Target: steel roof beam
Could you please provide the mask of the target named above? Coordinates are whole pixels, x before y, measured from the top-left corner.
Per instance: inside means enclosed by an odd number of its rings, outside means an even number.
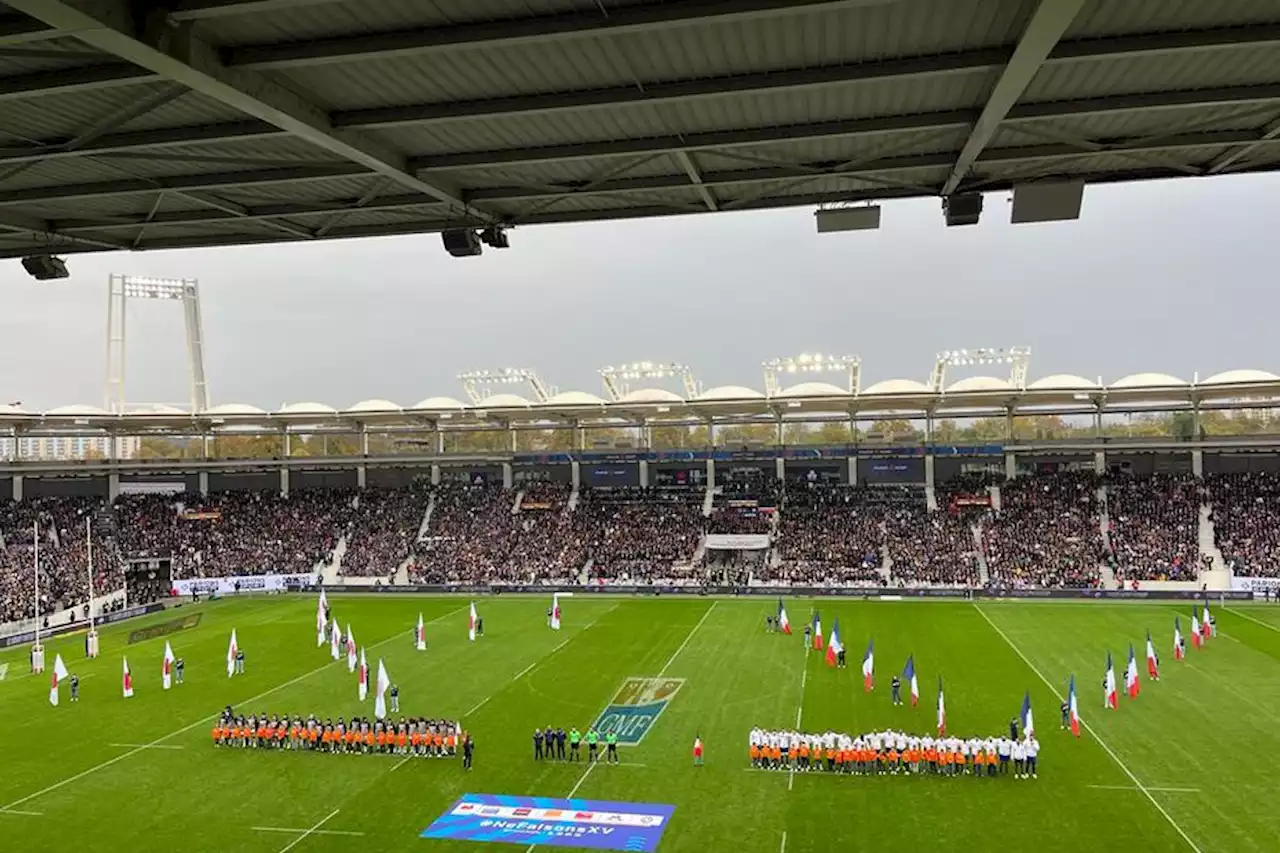
[[[407,157],[372,140],[334,130],[324,111],[287,88],[253,72],[225,68],[220,62],[215,48],[201,41],[190,22],[173,24],[161,7],[138,16],[134,9],[147,9],[146,4],[133,4],[125,0],[7,0],[9,5],[97,49],[138,66],[260,120],[273,124],[295,137],[378,174],[389,177],[402,187],[466,210],[467,205],[450,186],[423,180],[407,168]],[[476,211],[478,218],[489,218],[486,214]]]
[[[160,79],[155,73],[126,62],[108,62],[69,68],[4,77],[0,77],[0,101],[33,98],[70,92],[92,90],[149,82]]]
[[[675,157],[687,175],[691,184],[695,186],[703,202],[710,211],[715,211],[719,209],[719,205],[713,194],[705,185],[699,169],[687,151],[682,150],[675,152]]]
[[[942,188],[941,194],[947,196],[955,191],[999,128],[1008,113],[1023,94],[1083,6],[1085,0],[1041,0],[1019,41],[1011,59],[1002,72]]]
[[[161,190],[182,193],[188,191],[301,182],[348,177],[366,177],[370,174],[358,164],[339,164],[335,165],[309,165],[285,169],[247,170],[222,173],[117,180],[78,184],[31,187],[0,192],[0,206],[97,197],[154,193]],[[424,197],[421,203],[429,203]]]
[[[569,38],[617,35],[704,23],[823,11],[832,8],[869,5],[867,0],[679,0],[658,5],[623,6],[609,10],[607,15],[596,9],[541,16],[415,28],[360,35],[228,47],[224,54],[228,66],[262,69],[293,68],[324,63],[347,62],[423,54],[461,48],[482,48]]]
[[[75,157],[96,156],[139,150],[225,142],[288,135],[283,131],[268,123],[250,119],[225,123],[124,132],[104,135],[75,149],[66,149],[72,138],[47,139],[30,146],[16,147],[0,147],[0,164],[62,159]]]
[[[1214,175],[1229,171],[1238,162],[1246,159],[1259,147],[1280,137],[1280,120],[1272,122],[1265,130],[1263,134],[1254,144],[1238,147],[1225,153],[1208,166],[1207,172]]]
[[[50,243],[62,240],[78,243],[98,250],[105,249],[109,250],[130,248],[130,243],[109,238],[65,233],[57,230],[53,224],[47,221],[18,214],[17,213],[0,213],[0,230],[36,235],[44,241],[41,245],[22,250],[17,256],[52,252],[56,253],[61,247]]]
[[[1263,140],[1256,131],[1230,131],[1185,134],[1149,139],[1102,142],[1100,150],[1084,150],[1073,144],[1053,144],[988,150],[979,156],[978,162],[984,164],[1014,164],[1042,160],[1075,159],[1106,154],[1131,154],[1177,150],[1197,147],[1251,145],[1278,140]],[[833,168],[840,164],[823,162],[782,165],[766,168],[703,173],[702,182],[708,187],[778,181],[849,177],[890,172],[950,168],[956,159],[953,152],[916,154],[863,161],[848,169]],[[622,178],[579,186],[571,184],[533,188],[499,187],[473,190],[469,195],[477,201],[512,201],[568,194],[580,196],[623,192],[688,189],[688,176],[681,174]]]
[[[679,101],[699,98],[990,70],[1005,67],[1014,56],[1014,47],[998,47],[949,54],[846,65],[776,71],[675,82],[645,82],[643,86],[631,85],[605,88],[475,100],[339,111],[331,115],[335,127],[374,127],[468,119],[490,119],[522,114]],[[1046,63],[1105,60],[1129,56],[1246,45],[1280,43],[1280,25],[1222,30],[1193,31],[1060,43]]]
[[[193,21],[289,10],[348,1],[349,0],[173,0],[169,4],[169,19],[176,21]]]
[[[16,15],[0,13],[0,46],[13,46],[27,44],[47,40],[56,36],[56,32],[51,29],[41,22],[22,15]]]

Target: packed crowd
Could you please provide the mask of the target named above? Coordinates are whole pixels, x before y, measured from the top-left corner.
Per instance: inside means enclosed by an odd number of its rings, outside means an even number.
[[[1218,548],[1227,564],[1235,573],[1253,577],[1280,577],[1280,477],[1250,472],[1209,474],[1205,479],[1205,487],[1210,504]]]
[[[1100,583],[1099,563],[1103,555],[1099,496],[1100,478],[1092,472],[1064,471],[1005,482],[1000,486],[1001,506],[983,525],[983,538],[991,581],[996,586],[1090,588]]]
[[[687,567],[698,545],[705,520],[702,514],[701,492],[694,493],[684,490],[626,488],[605,490],[583,490],[574,516],[576,526],[585,532],[591,577],[600,582],[624,582],[640,578],[674,579],[675,575],[688,576],[688,568],[676,570],[677,563]]]
[[[885,507],[866,489],[822,486],[798,483],[788,488],[778,530],[778,548],[781,564],[770,571],[769,581],[784,580],[794,583],[814,583],[833,585],[866,582],[877,582],[881,579],[882,549],[885,539]]]
[[[361,492],[353,501],[346,528],[346,548],[341,560],[340,571],[343,576],[364,577],[392,577],[402,564],[410,558],[428,505],[429,493],[419,488],[403,489],[369,489]]]
[[[886,520],[887,539],[893,581],[905,585],[936,584],[973,586],[979,581],[978,544],[971,524],[967,519],[944,512],[929,512],[923,504],[897,508],[888,513]]]
[[[1200,509],[1202,498],[1200,485],[1192,475],[1157,475],[1138,480],[1128,476],[1111,477],[1107,485],[1109,524],[1108,532],[1116,576],[1119,581],[1144,580],[1188,581],[1195,580],[1201,567],[1198,538]]]

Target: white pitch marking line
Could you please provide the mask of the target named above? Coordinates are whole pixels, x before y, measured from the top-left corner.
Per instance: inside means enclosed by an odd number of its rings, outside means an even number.
[[[785,853],[786,848],[787,836],[787,832],[784,830],[782,833],[780,848],[779,853]]]
[[[282,849],[279,853],[286,853],[310,835],[315,834],[320,827],[339,813],[339,809],[335,809],[308,830],[306,830]]]
[[[108,746],[121,748],[142,749],[153,749],[182,750],[186,747],[182,745],[150,744],[119,743],[112,743]]]
[[[0,814],[9,814],[23,816],[43,816],[42,812],[31,811],[11,809],[0,809]]]
[[[718,599],[710,606],[682,643],[664,665],[656,677],[662,677],[678,656],[685,649],[692,638],[705,622],[708,617],[718,604]],[[587,779],[596,765],[595,763],[590,763],[565,798],[571,800]],[[531,853],[537,845],[532,844],[526,849],[526,853]]]
[[[45,794],[52,792],[139,753],[205,724],[210,720],[218,718],[219,714],[215,713],[207,716],[144,745],[137,747],[44,788],[34,793],[1,807],[0,811],[6,811]],[[331,661],[323,665],[239,703],[243,705],[249,705],[302,681],[333,666],[338,661]],[[428,623],[433,624],[448,618],[466,609],[464,605]],[[398,633],[368,647],[374,649],[398,639],[402,635]]]
[[[318,830],[312,830],[309,834],[319,836],[332,836],[363,837],[366,833],[355,831],[327,830],[320,829]],[[301,829],[279,827],[253,826],[249,828],[254,831],[293,834],[298,834],[307,833],[307,830]]]
[[[1280,627],[1270,624],[1233,608],[1225,608],[1229,612],[1270,630],[1280,632]]]
[[[1171,793],[1201,793],[1201,789],[1197,788],[1167,787],[1151,787],[1146,789],[1154,792]],[[1087,788],[1099,790],[1132,791],[1139,791],[1143,789],[1132,786],[1116,785],[1086,785]]]
[[[1081,720],[1082,725],[1145,796],[1195,853],[1202,853],[1199,847],[1154,797],[1150,789],[1145,786],[1111,748],[1086,721]],[[972,605],[987,623],[1045,684],[1059,700],[1063,702],[1063,697],[1055,685],[1051,683],[999,626],[995,624],[976,602]]]
[[[394,772],[399,769],[412,758],[416,756],[410,754],[404,756],[391,770],[390,772]]]

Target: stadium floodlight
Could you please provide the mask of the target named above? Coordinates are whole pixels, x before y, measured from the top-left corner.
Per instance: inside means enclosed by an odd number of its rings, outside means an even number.
[[[459,374],[458,378],[472,403],[477,404],[491,395],[495,386],[508,385],[528,384],[537,403],[545,403],[554,393],[554,389],[548,389],[541,380],[535,370],[527,368],[503,368],[494,370],[485,369],[469,371]]]
[[[846,389],[852,395],[860,392],[860,370],[861,360],[859,355],[838,356],[816,353],[804,353],[799,356],[776,358],[763,363],[766,396],[774,397],[782,390],[779,380],[780,375],[818,374],[827,373],[842,373],[846,375]]]
[[[632,363],[604,367],[599,370],[607,394],[610,400],[615,402],[621,400],[630,390],[630,383],[637,380],[660,380],[678,378],[682,381],[685,399],[692,399],[698,396],[700,390],[691,368],[687,365],[676,362],[637,361]]]
[[[126,305],[130,299],[177,301],[182,303],[185,324],[189,379],[189,400],[192,412],[201,412],[209,409],[209,394],[204,365],[203,334],[200,306],[198,280],[191,278],[177,279],[111,274],[108,281],[106,410],[117,413],[125,413],[126,339]]]
[[[948,367],[958,367],[996,365],[1009,365],[1009,383],[1013,388],[1021,389],[1025,388],[1027,373],[1031,351],[1029,347],[1006,347],[994,348],[983,347],[971,349],[962,349],[938,352],[930,382],[930,388],[936,393],[941,393],[945,387]]]

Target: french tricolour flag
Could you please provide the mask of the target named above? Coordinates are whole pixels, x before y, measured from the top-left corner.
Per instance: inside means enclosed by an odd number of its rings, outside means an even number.
[[[422,651],[426,650],[425,625],[421,611],[415,629],[415,646],[417,651]]]
[[[124,698],[131,698],[134,692],[133,687],[133,682],[126,656],[123,660],[122,689],[122,694]]]
[[[59,704],[59,686],[61,682],[69,677],[69,673],[65,666],[60,654],[56,654],[52,672],[49,699],[51,705],[56,706]]]
[[[1073,673],[1070,677],[1068,697],[1069,717],[1069,723],[1072,734],[1079,738],[1080,735],[1081,721],[1078,710],[1078,702]]]
[[[1180,627],[1180,618],[1175,616],[1174,647],[1174,658],[1176,662],[1184,659],[1185,655],[1185,646]]]
[[[553,595],[553,603],[550,627],[555,630],[560,630],[561,624],[561,610],[559,602],[558,592]]]
[[[1146,638],[1146,658],[1148,675],[1151,680],[1159,681],[1159,661],[1151,637],[1149,629]]]
[[[874,641],[872,638],[869,642],[862,664],[862,671],[864,682],[864,691],[871,691],[874,687]]]
[[[946,712],[942,678],[939,675],[938,682],[937,705],[937,732],[940,737],[945,735],[946,729]]]
[[[474,641],[476,638],[476,626],[478,617],[474,602],[470,602],[469,613],[468,632],[469,640]]]
[[[331,656],[334,661],[341,659],[342,635],[341,630],[335,618],[331,625],[330,642]]]
[[[233,677],[235,670],[235,664],[238,648],[235,628],[233,629],[231,635],[226,658],[227,664],[227,671],[228,677]]]
[[[1117,683],[1111,654],[1108,651],[1106,669],[1104,680],[1104,706],[1111,709],[1116,709],[1118,705]]]
[[[913,708],[918,705],[919,697],[919,691],[917,675],[913,655],[909,655],[904,672],[904,678],[908,684],[910,696],[910,702]]]
[[[1203,607],[1202,631],[1204,639],[1207,639],[1214,635],[1214,628],[1210,613],[1208,601],[1206,600]]]
[[[779,599],[778,604],[777,624],[780,631],[785,634],[790,635],[792,632],[789,620],[785,608],[781,599]]]
[[[1191,637],[1193,646],[1199,648],[1203,641],[1203,637],[1199,620],[1193,604],[1191,628]]]
[[[815,609],[812,624],[812,636],[813,649],[818,650],[823,650],[823,636],[820,615]]]
[[[1029,691],[1024,693],[1024,699],[1020,713],[1021,723],[1025,734],[1029,736],[1033,734],[1035,729],[1031,703],[1029,696]]]
[[[1133,645],[1130,644],[1130,652],[1128,661],[1125,672],[1125,683],[1126,691],[1130,699],[1136,698],[1140,691],[1140,683],[1138,669]]]
[[[348,624],[345,639],[345,647],[347,658],[349,672],[354,673],[358,662],[357,655],[357,647],[350,624]]]
[[[837,663],[837,655],[844,649],[840,637],[838,618],[833,624],[831,636],[826,651],[825,660],[829,666],[835,666]]]
[[[322,588],[320,594],[318,602],[316,618],[317,632],[317,647],[323,646],[326,639],[327,629],[326,621],[327,601],[325,592]]]
[[[369,686],[369,669],[366,658],[364,649],[362,648],[359,654],[358,699],[361,703],[366,700]]]

